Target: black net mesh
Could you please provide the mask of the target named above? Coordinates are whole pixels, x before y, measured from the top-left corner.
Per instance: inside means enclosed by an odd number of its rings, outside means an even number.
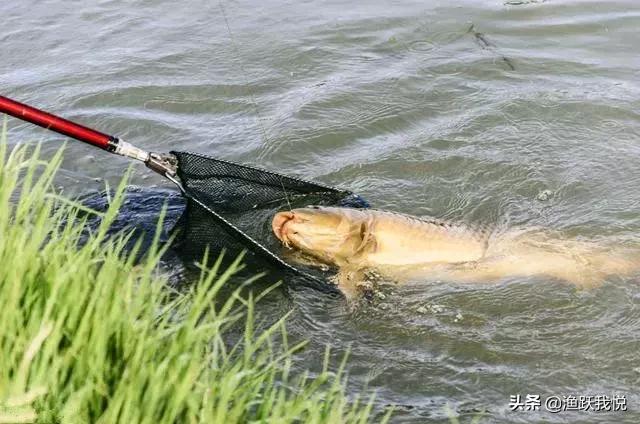
[[[223,250],[227,259],[234,259],[243,251],[245,255],[245,263],[254,269],[271,271],[284,278],[295,276],[296,280],[325,291],[335,291],[334,286],[327,283],[328,274],[321,270],[304,266],[286,259],[283,247],[271,232],[271,221],[274,214],[281,210],[312,205],[367,207],[367,202],[350,192],[257,168],[242,165],[198,154],[186,152],[170,152],[178,158],[178,174],[188,201],[186,211],[182,218],[177,246],[183,255],[193,259],[201,259],[205,250],[209,248],[210,258],[217,258]]]

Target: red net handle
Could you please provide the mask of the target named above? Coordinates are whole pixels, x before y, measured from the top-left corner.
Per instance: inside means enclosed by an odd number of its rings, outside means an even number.
[[[108,151],[114,151],[118,143],[118,139],[114,137],[59,117],[0,95],[0,111],[9,115],[81,141],[95,146]]]

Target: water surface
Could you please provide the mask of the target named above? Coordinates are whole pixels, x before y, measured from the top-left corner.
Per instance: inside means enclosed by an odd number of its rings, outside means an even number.
[[[152,151],[189,150],[256,165],[351,189],[368,199],[374,206],[414,214],[493,224],[551,227],[573,237],[640,244],[640,88],[639,7],[634,0],[436,1],[227,1],[102,0],[85,4],[58,0],[25,0],[0,3],[0,85],[2,93],[94,126]],[[320,368],[325,344],[330,342],[336,362],[349,350],[350,388],[357,392],[367,387],[377,391],[377,406],[400,404],[394,422],[446,422],[446,404],[466,422],[478,411],[487,411],[484,422],[640,422],[640,284],[636,278],[612,278],[594,290],[582,290],[543,278],[502,281],[478,287],[432,281],[386,291],[386,298],[353,310],[343,301],[304,290],[294,294],[293,303],[273,298],[262,306],[263,315],[278,317],[289,307],[295,309],[289,327],[293,334],[311,340],[298,365],[300,369]],[[68,192],[83,192],[119,181],[130,162],[69,141],[60,185]],[[630,412],[623,414],[572,412],[509,412],[509,395],[626,395]],[[45,154],[52,154],[63,138],[11,121],[10,142],[43,139]],[[132,182],[147,186],[168,184],[137,165]]]

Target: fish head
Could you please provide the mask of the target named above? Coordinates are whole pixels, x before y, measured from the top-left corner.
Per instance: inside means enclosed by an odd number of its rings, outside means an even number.
[[[340,265],[352,261],[363,248],[370,238],[370,225],[363,213],[356,209],[329,207],[311,206],[276,213],[272,222],[272,228],[275,235],[286,247],[294,248],[332,265]]]

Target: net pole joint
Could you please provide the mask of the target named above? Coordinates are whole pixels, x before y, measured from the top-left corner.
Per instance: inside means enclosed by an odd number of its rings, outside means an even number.
[[[112,151],[117,154],[144,162],[147,167],[161,175],[167,177],[175,177],[177,172],[177,158],[173,155],[148,152],[120,139],[114,139]]]
[[[145,165],[150,169],[156,172],[161,175],[171,179],[176,176],[177,170],[177,159],[173,154],[148,153],[148,157],[145,161]]]

